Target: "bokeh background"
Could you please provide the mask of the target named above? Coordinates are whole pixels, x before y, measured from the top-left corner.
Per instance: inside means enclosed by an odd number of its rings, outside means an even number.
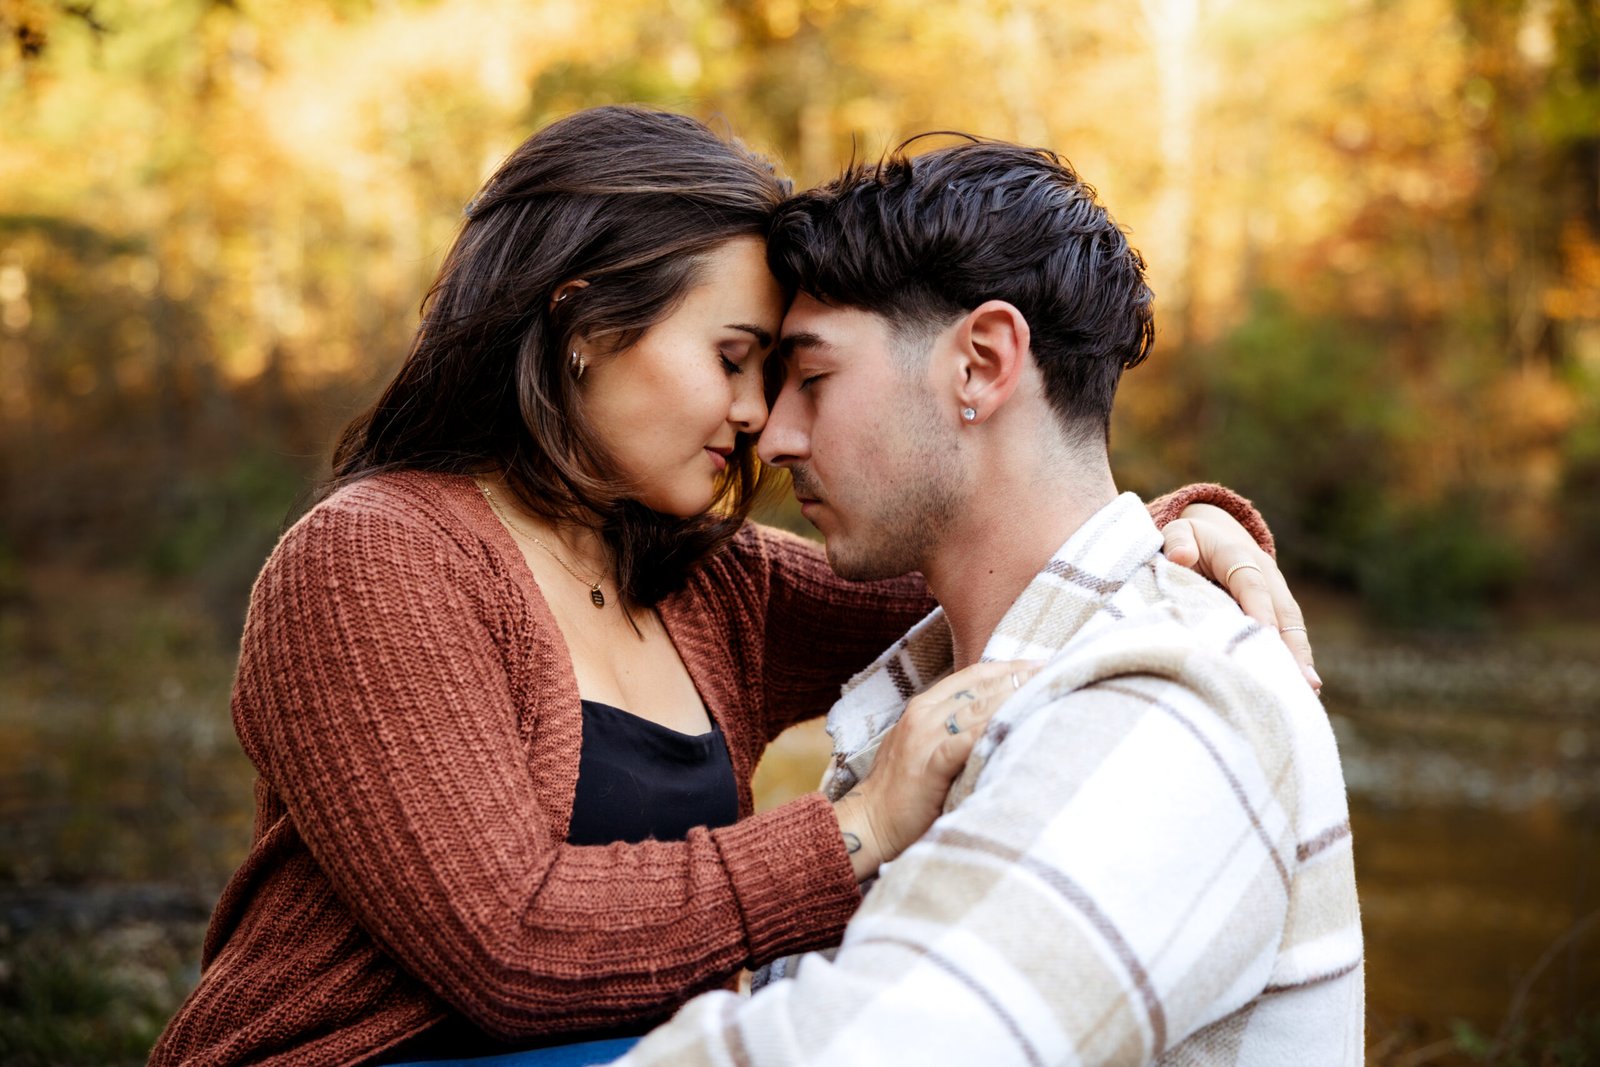
[[[1114,439],[1119,480],[1148,495],[1196,478],[1222,480],[1255,498],[1271,522],[1308,613],[1351,791],[1369,957],[1369,1061],[1375,1065],[1600,1063],[1600,284],[1600,15],[1583,0],[888,0],[0,0],[0,1061],[19,1064],[137,1062],[197,974],[198,940],[213,897],[248,843],[252,772],[233,741],[226,694],[252,575],[325,468],[332,435],[400,360],[424,292],[476,186],[538,125],[585,105],[654,102],[721,123],[807,185],[922,130],[955,128],[1058,148],[1097,186],[1150,261],[1160,304],[1157,354],[1125,382]],[[803,729],[785,738],[761,770],[765,804],[812,786],[827,739]]]

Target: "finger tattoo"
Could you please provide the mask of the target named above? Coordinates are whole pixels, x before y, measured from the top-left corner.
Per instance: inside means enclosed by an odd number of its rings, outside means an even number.
[[[854,854],[860,851],[862,846],[860,838],[854,833],[845,830],[842,834],[847,854]]]

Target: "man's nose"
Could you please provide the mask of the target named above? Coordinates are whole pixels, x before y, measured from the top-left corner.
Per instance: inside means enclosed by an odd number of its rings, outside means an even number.
[[[758,442],[757,451],[761,461],[770,465],[786,467],[805,462],[809,455],[809,441],[808,430],[804,423],[803,402],[796,390],[790,384],[785,384],[774,400]]]

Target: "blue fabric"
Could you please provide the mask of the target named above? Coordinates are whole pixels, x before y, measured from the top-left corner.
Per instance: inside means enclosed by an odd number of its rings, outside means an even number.
[[[399,1065],[394,1067],[592,1067],[610,1063],[624,1055],[639,1041],[638,1036],[585,1042],[507,1054],[465,1059],[451,1059],[431,1060]]]

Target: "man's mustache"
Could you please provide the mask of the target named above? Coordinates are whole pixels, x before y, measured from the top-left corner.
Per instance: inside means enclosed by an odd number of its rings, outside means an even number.
[[[821,500],[820,485],[813,479],[806,467],[791,467],[790,472],[793,490],[796,497]]]

